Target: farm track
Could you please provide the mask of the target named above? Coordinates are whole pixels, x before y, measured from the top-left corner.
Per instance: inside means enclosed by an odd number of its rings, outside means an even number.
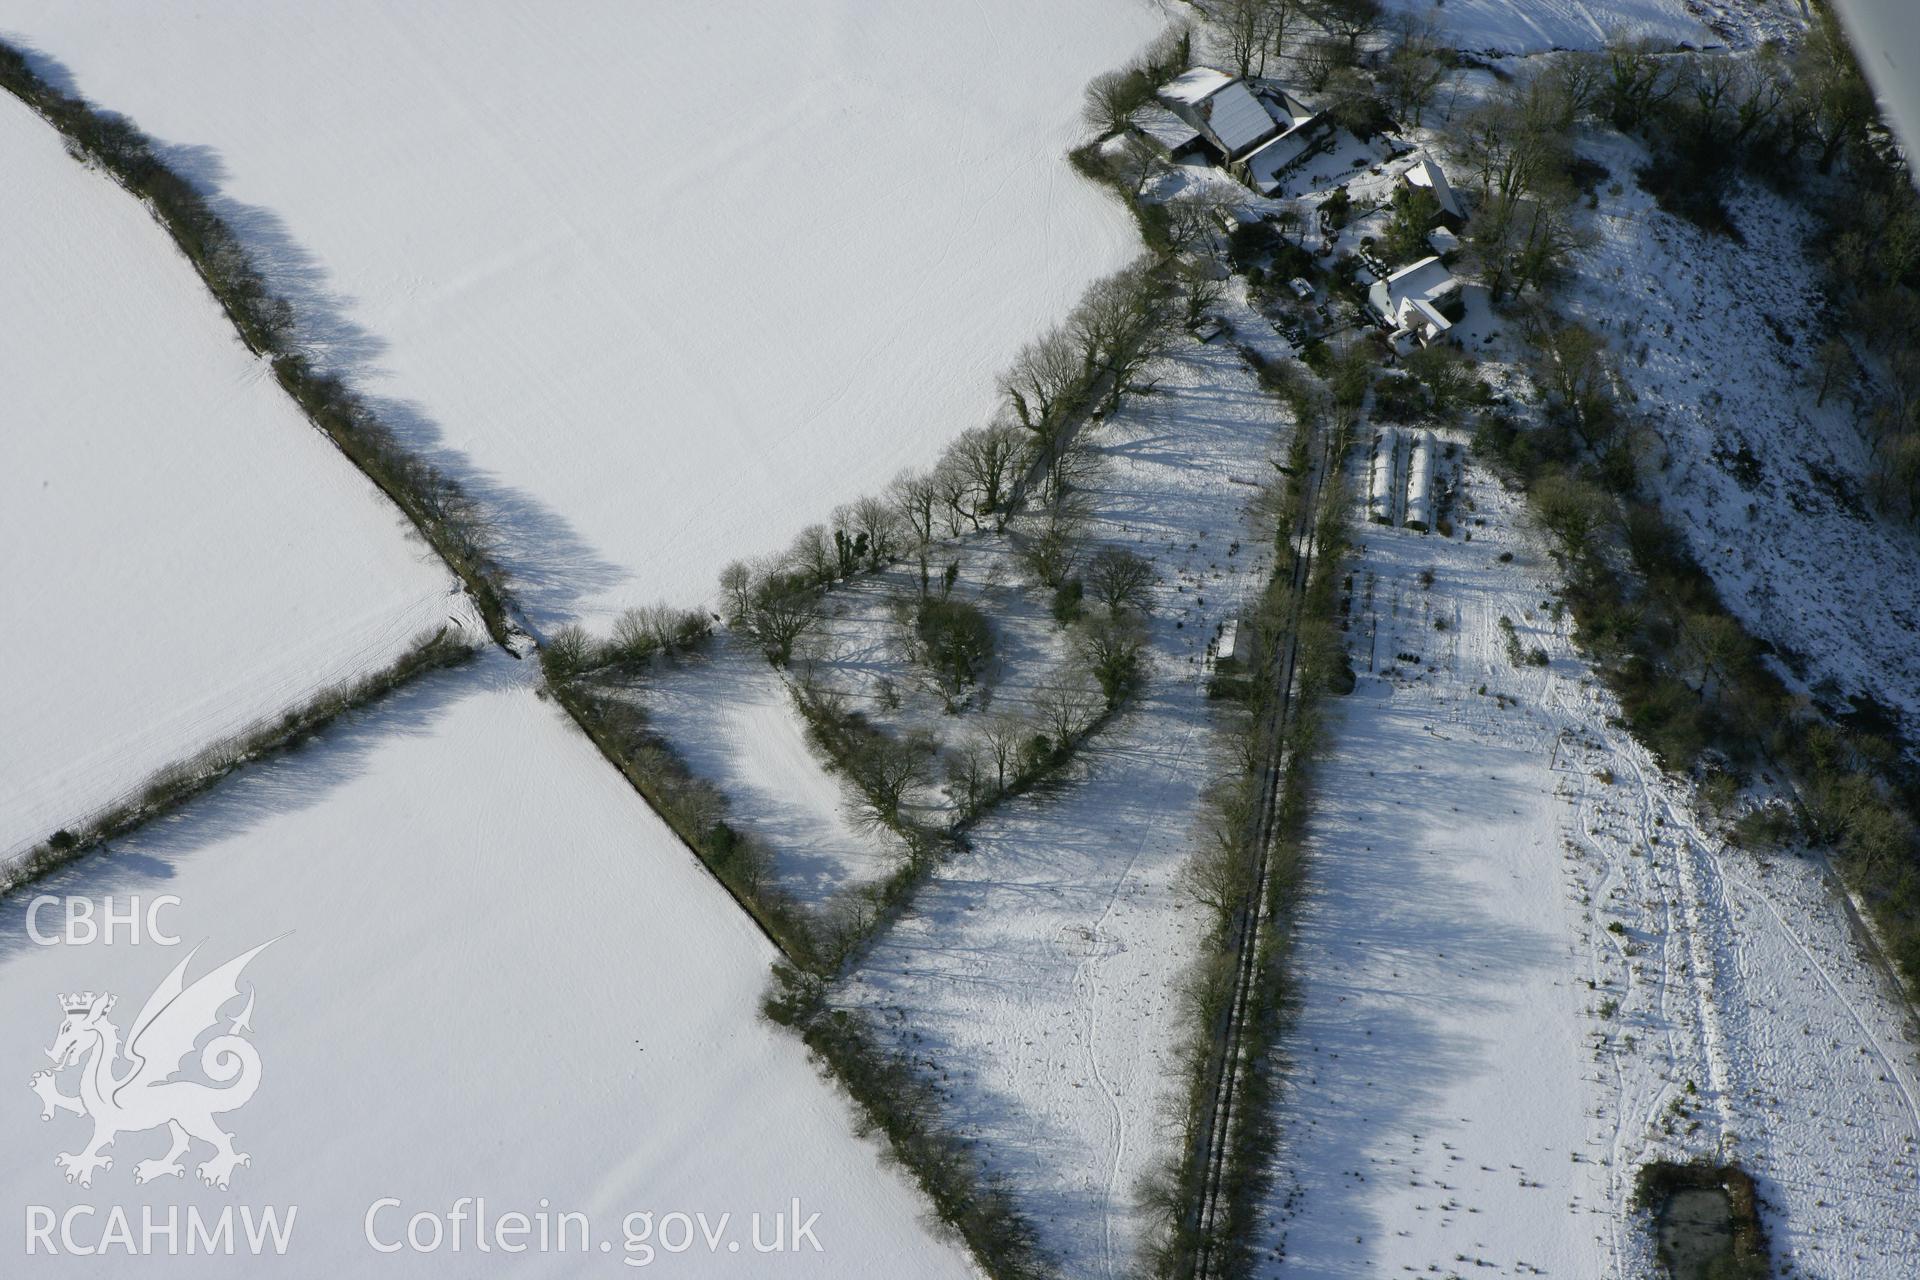
[[[1247,1016],[1262,975],[1261,956],[1269,927],[1285,928],[1283,921],[1270,921],[1271,856],[1282,792],[1293,755],[1286,746],[1299,695],[1299,625],[1314,565],[1319,517],[1329,475],[1342,461],[1335,455],[1334,437],[1321,423],[1304,423],[1311,435],[1306,454],[1312,460],[1288,543],[1296,549],[1287,586],[1286,629],[1269,659],[1276,695],[1262,730],[1263,762],[1247,852],[1253,863],[1249,891],[1228,929],[1234,976],[1233,993],[1214,1033],[1207,1066],[1207,1094],[1193,1145],[1201,1172],[1199,1191],[1187,1223],[1197,1244],[1191,1255],[1181,1260],[1177,1274],[1199,1280],[1221,1274],[1227,1255],[1218,1234],[1229,1213],[1228,1172],[1236,1125],[1244,1120],[1237,1107],[1248,1053]]]

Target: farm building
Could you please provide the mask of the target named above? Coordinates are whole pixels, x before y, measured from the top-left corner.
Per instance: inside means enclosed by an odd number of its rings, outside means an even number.
[[[1394,507],[1397,494],[1398,462],[1400,434],[1397,429],[1389,427],[1375,437],[1369,473],[1368,504],[1369,522],[1391,526],[1394,521]]]
[[[1227,619],[1222,625],[1214,646],[1213,665],[1218,672],[1229,673],[1246,670],[1251,666],[1254,658],[1255,632],[1251,618],[1241,615]]]
[[[1218,162],[1232,165],[1287,128],[1245,81],[1210,68],[1194,67],[1160,88],[1157,96],[1164,107],[1198,131],[1209,143]]]
[[[1428,190],[1440,208],[1435,223],[1456,234],[1465,224],[1465,211],[1453,192],[1441,167],[1423,150],[1418,161],[1402,174],[1403,179],[1411,188]]]
[[[1235,78],[1212,68],[1195,66],[1156,91],[1160,106],[1200,140],[1196,143],[1146,110],[1136,114],[1135,125],[1145,136],[1152,125],[1151,142],[1175,160],[1203,153],[1265,196],[1277,191],[1280,177],[1313,151],[1315,142],[1324,136],[1325,115],[1275,83]]]
[[[1369,289],[1369,303],[1393,331],[1393,339],[1398,347],[1413,339],[1425,346],[1445,336],[1464,312],[1459,283],[1437,256],[1430,256],[1376,281]]]
[[[1279,190],[1283,176],[1296,167],[1315,150],[1315,144],[1324,137],[1324,131],[1312,124],[1293,128],[1271,140],[1249,155],[1239,168],[1244,181],[1260,194],[1270,196]]]
[[[1130,120],[1136,133],[1171,163],[1182,163],[1190,160],[1209,158],[1209,144],[1198,128],[1161,105],[1150,103],[1134,112]]]
[[[1422,532],[1429,530],[1433,525],[1434,503],[1433,491],[1435,438],[1431,432],[1423,431],[1416,437],[1409,460],[1408,471],[1405,527]]]
[[[1239,167],[1239,176],[1262,195],[1271,196],[1278,193],[1283,176],[1320,149],[1331,136],[1326,114],[1308,105],[1278,86],[1266,86],[1262,91],[1264,99],[1277,109],[1287,122],[1283,131],[1248,155]]]

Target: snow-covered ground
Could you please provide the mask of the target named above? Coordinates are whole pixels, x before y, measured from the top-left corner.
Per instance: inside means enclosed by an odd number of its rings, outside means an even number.
[[[1139,699],[1083,747],[1069,779],[1009,804],[970,832],[971,849],[941,868],[841,992],[845,1000],[874,1009],[901,1046],[939,1075],[958,1126],[981,1138],[989,1166],[1006,1177],[1068,1275],[1109,1277],[1130,1273],[1139,1219],[1133,1201],[1141,1176],[1168,1155],[1167,1105],[1181,1087],[1173,1047],[1188,1028],[1173,987],[1207,921],[1175,885],[1191,850],[1200,791],[1234,769],[1204,691],[1204,655],[1216,626],[1259,590],[1267,570],[1269,532],[1251,526],[1246,507],[1255,490],[1235,481],[1271,476],[1288,437],[1280,412],[1228,347],[1188,344],[1157,368],[1158,392],[1130,399],[1099,438],[1109,469],[1091,485],[1094,538],[1131,548],[1156,563],[1150,676]],[[1262,323],[1242,309],[1236,319],[1250,327]]]
[[[320,687],[387,664],[420,632],[453,622],[481,634],[464,596],[391,505],[298,413],[264,363],[253,359],[168,235],[130,194],[67,157],[60,135],[10,95],[0,94],[0,383],[6,389],[0,448],[0,598],[6,601],[0,698],[0,860],[134,791],[155,770],[299,702]]]
[[[1554,49],[1590,49],[1604,46],[1618,36],[1649,40],[1662,47],[1727,45],[1746,47],[1804,28],[1805,19],[1795,0],[1389,0],[1389,8],[1434,25],[1455,47],[1476,51],[1531,53]]]
[[[1781,1274],[1903,1276],[1920,1246],[1915,1057],[1900,1007],[1849,936],[1844,914],[1812,862],[1732,851],[1695,816],[1690,797],[1608,720],[1618,711],[1578,656],[1550,601],[1556,574],[1514,496],[1470,465],[1453,539],[1360,525],[1350,642],[1360,683],[1330,719],[1332,752],[1317,768],[1307,896],[1297,917],[1301,1010],[1283,1048],[1289,1062],[1266,1274],[1328,1276],[1438,1274],[1645,1276],[1654,1267],[1645,1230],[1625,1210],[1635,1168],[1649,1158],[1732,1157],[1757,1176]],[[1544,648],[1550,665],[1512,664],[1498,619],[1505,615],[1523,649]]]
[[[1621,187],[1603,183],[1592,224],[1601,238],[1580,260],[1566,295],[1568,310],[1607,337],[1657,439],[1646,477],[1727,603],[1753,633],[1788,651],[1792,674],[1832,707],[1865,692],[1903,714],[1909,733],[1920,727],[1920,535],[1885,521],[1864,504],[1872,457],[1846,397],[1832,393],[1820,407],[1810,371],[1825,330],[1819,269],[1806,250],[1816,231],[1807,215],[1772,194],[1748,189],[1729,200],[1729,209],[1747,242],[1744,247],[1661,212],[1630,178],[1639,149],[1616,137],[1583,146],[1613,170]]]
[[[387,406],[403,436],[486,494],[507,535],[507,558],[537,625],[578,614],[593,623],[638,600],[706,598],[724,561],[782,543],[806,520],[918,463],[989,411],[994,378],[1024,341],[1064,315],[1085,284],[1138,252],[1126,211],[1066,164],[1086,80],[1127,60],[1165,21],[1144,0],[990,0],[978,5],[752,4],[739,0],[571,6],[565,22],[529,6],[256,3],[219,0],[187,15],[133,2],[92,9],[35,0],[0,0],[0,31],[44,53],[85,96],[131,116],[206,188],[309,317],[312,344]]]
[[[1844,21],[1845,28],[1854,45],[1862,70],[1878,93],[1883,112],[1911,158],[1920,144],[1920,83],[1913,74],[1915,58],[1920,55],[1920,11],[1908,0],[1836,0],[1834,7]]]
[[[917,563],[902,563],[837,587],[828,597],[830,614],[821,637],[809,643],[801,664],[821,686],[841,693],[879,725],[896,732],[925,728],[950,745],[984,713],[1025,713],[1036,689],[1056,677],[1068,658],[1067,635],[1050,611],[1050,591],[1036,582],[1020,562],[1013,538],[987,528],[940,540],[928,559],[936,593],[945,568],[958,566],[950,598],[976,605],[990,619],[995,651],[979,682],[957,699],[957,715],[947,715],[937,683],[910,656],[905,627],[895,616],[895,603],[914,599],[919,588]],[[1031,514],[1009,521],[1013,531],[1030,533],[1035,519]]]
[[[158,919],[182,944],[33,945],[21,896],[0,907],[0,1004],[10,1096],[0,1113],[0,1193],[18,1232],[23,1206],[96,1205],[98,1216],[76,1220],[81,1244],[99,1239],[110,1206],[124,1206],[138,1232],[141,1206],[298,1207],[286,1257],[111,1257],[113,1275],[616,1275],[629,1273],[623,1218],[653,1212],[652,1261],[663,1275],[969,1276],[971,1265],[923,1224],[924,1202],[853,1128],[850,1106],[815,1074],[795,1040],[755,1018],[772,948],[558,710],[534,695],[525,669],[496,654],[478,668],[434,676],[335,727],[302,751],[237,775],[181,814],[42,884],[48,894],[179,897]],[[27,1086],[60,1025],[59,995],[82,989],[119,995],[110,1019],[126,1032],[149,992],[199,942],[189,979],[269,939],[278,939],[244,971],[261,1074],[257,1095],[221,1120],[250,1159],[224,1193],[197,1184],[192,1152],[185,1177],[135,1185],[135,1162],[163,1154],[166,1131],[122,1134],[88,1189],[64,1182],[54,1155],[81,1149],[88,1126],[65,1112],[44,1124]],[[404,1238],[412,1213],[447,1214],[461,1197],[485,1197],[488,1215],[583,1212],[593,1230],[589,1250],[477,1254],[470,1220],[457,1256],[450,1224],[440,1252],[376,1255],[366,1239],[368,1210],[389,1196],[371,1226],[382,1245]],[[821,1248],[774,1256],[753,1251],[750,1215],[760,1213],[762,1241],[797,1196]],[[733,1215],[714,1254],[698,1236],[688,1253],[669,1213]],[[101,1258],[35,1257],[34,1275],[100,1274]],[[36,923],[58,930],[58,907]]]
[[[750,642],[722,637],[694,654],[658,664],[631,695],[644,707],[652,728],[668,741],[694,774],[712,782],[729,798],[731,815],[767,843],[779,883],[806,906],[821,906],[845,888],[881,879],[895,868],[906,851],[890,833],[865,830],[852,820],[844,788],[806,739],[805,723],[795,710],[786,680]]]

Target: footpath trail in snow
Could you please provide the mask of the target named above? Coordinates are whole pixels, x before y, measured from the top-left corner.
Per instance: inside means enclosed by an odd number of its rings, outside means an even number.
[[[1812,1275],[1905,1276],[1920,1245],[1915,1056],[1899,1004],[1857,947],[1816,863],[1733,851],[1693,818],[1689,797],[1610,721],[1618,709],[1592,678],[1550,605],[1555,572],[1515,498],[1469,465],[1453,539],[1361,525],[1350,638],[1360,685],[1331,722],[1334,749],[1318,773],[1309,897],[1300,916],[1301,1013],[1291,1038],[1268,1274],[1372,1276],[1412,1271],[1641,1276],[1654,1266],[1643,1223],[1627,1212],[1634,1170],[1648,1159],[1734,1158],[1757,1177],[1777,1258]],[[1548,666],[1510,662],[1499,616],[1513,621],[1518,644],[1546,652]]]
[[[303,750],[242,772],[171,818],[45,882],[45,892],[91,896],[178,895],[161,920],[182,943],[33,946],[25,930],[25,897],[0,905],[0,1015],[11,1082],[0,1115],[0,1198],[19,1206],[123,1205],[137,1225],[141,1206],[298,1206],[286,1257],[180,1255],[111,1260],[114,1276],[633,1275],[622,1221],[632,1212],[731,1214],[731,1242],[671,1255],[651,1239],[659,1272],[696,1276],[971,1277],[963,1252],[929,1233],[923,1198],[855,1129],[851,1105],[808,1064],[802,1045],[755,1017],[773,954],[764,938],[556,707],[533,693],[527,668],[494,653],[469,669],[432,676],[330,729]],[[122,1134],[90,1189],[64,1182],[53,1156],[83,1146],[88,1126],[69,1114],[43,1124],[26,1083],[60,1024],[60,992],[114,991],[123,1032],[162,977],[204,938],[191,977],[276,936],[245,973],[256,992],[251,1036],[262,1065],[258,1094],[223,1119],[251,1160],[220,1193],[187,1176],[135,1185],[134,1165],[165,1150],[165,1131]],[[374,1223],[383,1243],[401,1239],[414,1212],[445,1215],[467,1196],[486,1196],[490,1214],[580,1211],[592,1226],[589,1250],[475,1253],[470,1220],[462,1252],[375,1254],[364,1233],[369,1207],[398,1198]],[[822,1249],[763,1256],[751,1249],[751,1215],[785,1214],[798,1197]],[[66,1256],[31,1261],[34,1276],[101,1275],[101,1258]],[[81,1240],[106,1224],[80,1219]]]
[[[1069,780],[1012,803],[970,833],[973,848],[942,868],[842,990],[842,999],[874,1009],[897,1042],[941,1078],[956,1123],[980,1139],[991,1168],[1008,1178],[1048,1249],[1073,1276],[1121,1277],[1135,1265],[1136,1193],[1142,1175],[1165,1158],[1178,1133],[1166,1117],[1180,1082],[1173,1047],[1188,1029],[1173,987],[1205,922],[1174,882],[1190,854],[1201,791],[1231,769],[1201,682],[1204,651],[1218,624],[1259,591],[1268,568],[1267,532],[1248,523],[1249,481],[1269,475],[1288,438],[1281,414],[1230,349],[1192,344],[1154,370],[1157,390],[1131,399],[1098,438],[1107,470],[1085,488],[1094,506],[1091,538],[1125,546],[1155,561],[1151,672],[1141,698],[1085,746]]]
[[[467,480],[497,517],[520,598],[541,630],[576,615],[601,628],[622,608],[664,597],[687,604],[707,597],[724,562],[784,544],[803,523],[919,464],[992,410],[994,378],[1026,340],[1064,315],[1087,283],[1140,251],[1132,219],[1067,164],[1085,82],[1128,58],[1163,27],[1165,14],[1143,0],[990,0],[968,5],[780,4],[694,0],[569,5],[565,21],[531,6],[216,1],[191,16],[127,0],[87,9],[39,0],[0,0],[0,28],[59,62],[80,93],[137,121],[190,177],[209,188],[277,285],[301,304],[317,354],[357,378],[408,442]]]
[[[301,416],[264,364],[250,356],[194,271],[135,196],[69,158],[59,134],[8,93],[0,99],[0,381],[7,397],[0,427],[0,594],[7,616],[0,655],[9,673],[0,689],[0,861],[136,792],[153,772],[301,702],[319,688],[388,664],[420,633],[449,624],[483,634],[456,581],[412,533],[401,514]]]

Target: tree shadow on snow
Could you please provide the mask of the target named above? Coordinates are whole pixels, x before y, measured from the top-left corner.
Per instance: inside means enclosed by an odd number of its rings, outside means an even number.
[[[341,788],[363,775],[375,750],[395,738],[426,735],[450,707],[468,696],[518,682],[508,663],[488,657],[475,666],[431,673],[389,694],[371,706],[347,713],[305,742],[284,753],[236,771],[201,796],[0,902],[0,972],[12,954],[35,946],[27,931],[26,913],[33,898],[44,895],[123,899],[130,894],[189,893],[198,857],[215,846],[253,833],[275,818],[318,806]],[[245,849],[227,848],[214,857],[245,856]],[[53,928],[43,914],[41,932]]]
[[[336,374],[357,391],[406,448],[459,482],[501,537],[497,552],[535,629],[556,627],[574,619],[579,599],[618,584],[626,574],[584,541],[567,519],[524,490],[508,484],[447,443],[444,429],[416,402],[375,394],[371,389],[384,372],[379,364],[391,344],[352,318],[353,299],[337,290],[324,263],[297,240],[284,220],[272,210],[246,204],[226,193],[229,174],[219,151],[211,146],[150,139],[158,157],[199,191],[241,240],[273,291],[293,306],[300,349],[318,368]],[[65,95],[84,97],[76,78],[61,61],[11,32],[4,37],[24,54],[37,75]]]
[[[1375,1275],[1375,1243],[1409,1224],[1382,1220],[1373,1186],[1384,1180],[1400,1188],[1417,1178],[1425,1213],[1465,1220],[1469,1203],[1445,1212],[1441,1205],[1460,1198],[1455,1179],[1489,1159],[1491,1134],[1475,1132],[1447,1103],[1449,1083],[1462,1077],[1511,1070],[1510,1045],[1488,1041],[1476,1028],[1478,1020],[1499,1016],[1515,973],[1545,968],[1569,974],[1563,948],[1547,927],[1518,925],[1487,910],[1487,884],[1461,872],[1476,856],[1470,836],[1534,801],[1531,792],[1493,775],[1514,747],[1475,743],[1474,782],[1462,787],[1459,770],[1433,767],[1431,751],[1444,748],[1412,726],[1382,718],[1363,744],[1372,774],[1339,787],[1340,807],[1316,820],[1306,901],[1300,909],[1295,968],[1301,981],[1295,1024],[1284,1037],[1279,1173],[1269,1206],[1287,1233],[1288,1263],[1322,1275]],[[1502,1177],[1535,1178],[1548,1171],[1547,1156],[1529,1151],[1534,1166],[1518,1171],[1496,1164]],[[1536,851],[1557,873],[1561,850],[1552,844]],[[1285,1203],[1296,1179],[1307,1192],[1297,1206]],[[1351,752],[1363,745],[1335,728]]]

